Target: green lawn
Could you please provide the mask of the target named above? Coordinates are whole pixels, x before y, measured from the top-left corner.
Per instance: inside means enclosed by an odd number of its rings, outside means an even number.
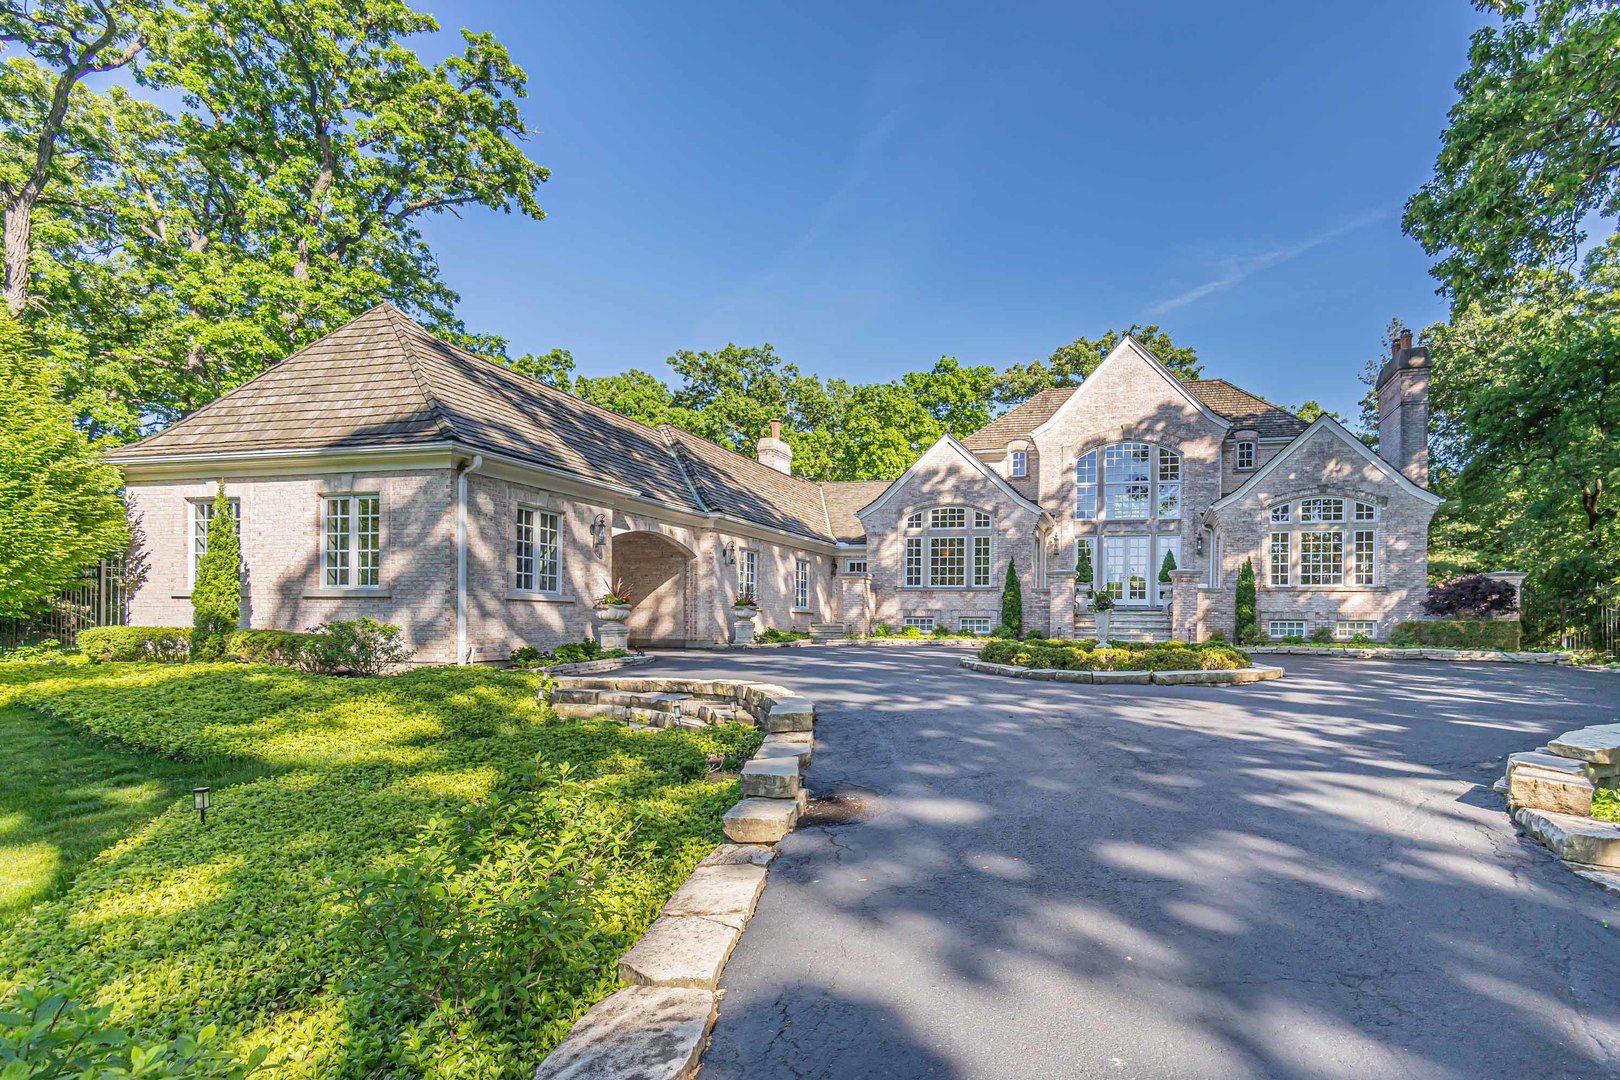
[[[106,848],[162,813],[198,785],[216,790],[264,775],[267,768],[257,763],[184,763],[106,746],[50,717],[26,708],[0,708],[0,930],[33,905],[62,893],[82,866]]]
[[[757,748],[761,735],[737,724],[694,731],[637,732],[607,721],[562,721],[537,706],[538,676],[469,669],[425,669],[386,679],[328,678],[265,665],[74,665],[63,667],[0,665],[5,843],[32,863],[8,888],[9,925],[0,930],[0,993],[49,979],[74,980],[141,1039],[165,1039],[215,1021],[237,1052],[267,1045],[277,1077],[525,1077],[588,1005],[616,989],[616,963],[699,859],[721,840],[720,817],[738,797],[736,781],[710,779],[708,755],[741,758]],[[476,850],[462,814],[493,799],[511,808],[496,831],[534,839],[526,865],[546,865],[580,820],[605,822],[630,837],[608,853],[583,916],[575,913],[539,968],[522,1014],[470,1021],[434,1010],[425,980],[378,983],[385,946],[352,930],[353,905],[339,889],[354,874],[407,869],[430,821],[448,822],[432,834]],[[445,886],[474,916],[500,919],[507,879],[458,869]],[[563,766],[580,781],[584,805],[560,816],[547,779]],[[190,806],[189,789],[199,781],[217,789],[206,828]],[[436,950],[413,940],[406,963]],[[468,937],[476,954],[490,942]]]

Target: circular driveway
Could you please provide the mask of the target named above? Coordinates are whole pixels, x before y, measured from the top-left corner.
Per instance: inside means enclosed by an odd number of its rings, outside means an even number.
[[[1540,667],[1277,657],[1289,670],[1283,681],[1228,688],[1051,684],[968,673],[956,666],[963,649],[840,647],[662,655],[653,674],[745,677],[787,684],[819,704],[811,793],[867,793],[875,813],[861,824],[803,828],[784,842],[755,916],[725,971],[719,1020],[701,1072],[704,1080],[779,1078],[1358,1077],[1607,1077],[1620,1071],[1620,900],[1573,876],[1540,848],[1518,838],[1491,788],[1509,753],[1620,713],[1620,676]]]

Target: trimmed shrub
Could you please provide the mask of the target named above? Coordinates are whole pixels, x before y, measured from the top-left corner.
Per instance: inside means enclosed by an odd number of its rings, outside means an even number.
[[[756,637],[759,642],[769,644],[776,644],[809,639],[811,635],[807,632],[787,630],[782,630],[772,627],[765,630]]]
[[[1248,644],[1260,640],[1256,608],[1256,577],[1251,559],[1245,559],[1237,577],[1235,608],[1235,628],[1236,640],[1241,644]]]
[[[1484,620],[1496,615],[1505,615],[1514,611],[1517,600],[1516,590],[1510,583],[1490,578],[1482,574],[1473,574],[1454,578],[1430,588],[1422,606],[1425,613],[1434,617],[1444,619]]]
[[[987,662],[1050,670],[1132,671],[1191,670],[1229,670],[1251,666],[1251,658],[1241,650],[1222,644],[1118,643],[1106,648],[1096,648],[1095,638],[1082,641],[991,641],[980,649],[979,658]]]
[[[1090,552],[1091,548],[1089,544],[1080,541],[1078,545],[1076,568],[1079,587],[1089,592],[1094,588],[1095,575]]]
[[[229,658],[245,662],[298,666],[302,664],[305,651],[317,639],[318,635],[304,632],[261,629],[257,630],[239,630],[230,635],[224,654]]]
[[[921,638],[923,634],[922,630],[913,624],[902,628],[898,636],[905,638]]]
[[[408,661],[415,652],[403,643],[401,629],[397,625],[381,623],[367,616],[356,620],[336,620],[321,624],[310,635],[310,639],[301,653],[301,665],[307,670],[325,673],[345,672],[357,675],[380,675]]]
[[[873,629],[872,636],[878,638],[885,638],[893,636],[893,630],[887,622],[879,622]]]
[[[1319,625],[1312,629],[1309,635],[1309,641],[1314,644],[1329,644],[1333,642],[1333,631],[1328,625]]]
[[[1015,636],[1022,633],[1023,604],[1021,586],[1016,569],[1016,561],[1009,558],[1004,584],[1001,620],[1002,624],[1010,628]]]
[[[511,651],[510,660],[513,665],[520,668],[528,668],[536,666],[540,663],[542,654],[538,649],[532,646],[524,645]]]
[[[1472,649],[1518,651],[1521,647],[1521,625],[1516,621],[1460,620],[1421,620],[1398,624],[1390,637],[1392,645],[1396,640],[1396,635],[1400,635],[1403,643],[1409,635],[1412,644],[1432,648]]]
[[[191,599],[194,613],[194,625],[191,640],[191,658],[201,661],[217,660],[225,654],[230,638],[240,623],[241,560],[237,523],[222,480],[218,486],[206,531],[206,549],[199,561]]]
[[[94,627],[80,631],[77,637],[78,647],[91,662],[156,662],[171,663],[185,661],[189,656],[191,628],[175,627]]]
[[[1177,569],[1177,565],[1173,551],[1166,551],[1165,556],[1158,574],[1158,579],[1160,583],[1167,584],[1171,582],[1171,571]]]

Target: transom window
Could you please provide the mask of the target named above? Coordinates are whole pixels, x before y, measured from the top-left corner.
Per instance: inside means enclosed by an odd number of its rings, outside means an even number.
[[[558,513],[519,506],[516,517],[516,545],[514,586],[516,590],[555,593],[560,590],[560,517]]]
[[[209,527],[215,514],[214,497],[193,501],[191,505],[190,528],[190,549],[191,553],[190,570],[191,581],[195,581],[203,555],[206,553]],[[241,520],[240,499],[230,497],[228,501],[230,516],[237,522],[239,534]]]
[[[991,586],[991,515],[981,510],[964,507],[937,507],[925,512],[919,511],[907,517],[906,528],[909,533],[904,542],[904,584],[909,587],[960,588]]]
[[[339,588],[350,587],[371,588],[380,586],[380,496],[374,493],[323,497],[324,561],[324,583],[326,587]]]
[[[1268,510],[1271,530],[1268,536],[1268,581],[1272,587],[1376,586],[1379,508],[1373,503],[1333,496],[1316,496],[1273,506]]]
[[[1119,520],[1180,519],[1182,503],[1182,460],[1175,451],[1145,443],[1128,442],[1109,445],[1100,451],[1094,450],[1084,453],[1076,460],[1076,518],[1080,520]]]
[[[867,572],[867,561],[864,559],[851,559],[846,562],[845,572],[849,574],[862,574]]]

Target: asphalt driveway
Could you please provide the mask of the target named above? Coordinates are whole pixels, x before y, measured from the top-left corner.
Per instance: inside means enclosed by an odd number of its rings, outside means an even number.
[[[786,839],[755,917],[726,970],[720,1016],[702,1080],[781,1078],[1356,1077],[1591,1077],[1620,1075],[1620,900],[1578,879],[1514,832],[1491,786],[1507,753],[1620,713],[1620,676],[1537,667],[1285,658],[1288,678],[1245,688],[1105,687],[1011,680],[959,670],[959,650],[842,648],[664,655],[656,673],[768,678],[812,696],[820,707],[811,791],[867,793],[873,814],[863,823],[802,829]]]

